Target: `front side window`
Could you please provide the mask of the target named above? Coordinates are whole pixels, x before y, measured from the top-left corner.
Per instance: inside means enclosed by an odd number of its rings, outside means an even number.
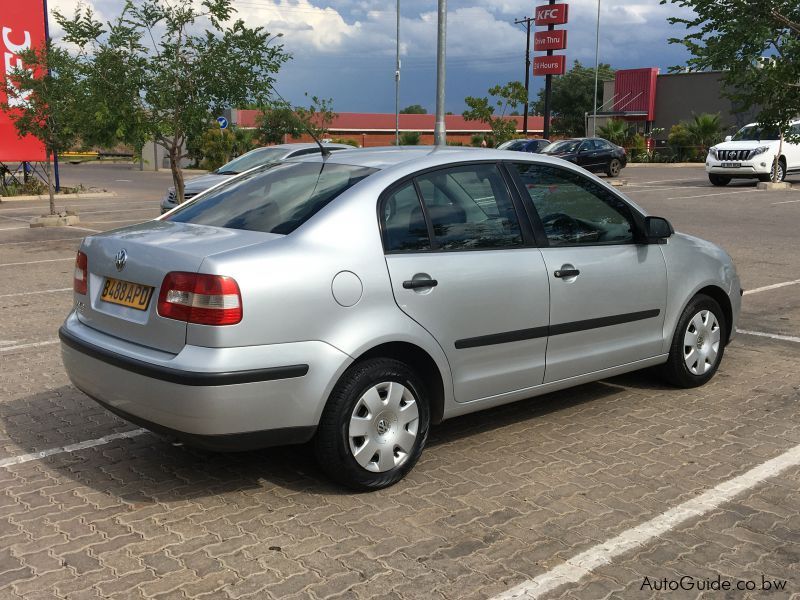
[[[550,246],[565,246],[632,243],[634,239],[634,227],[630,209],[626,204],[600,185],[573,171],[547,165],[518,163],[516,168],[541,221]]]
[[[286,234],[291,233],[339,195],[374,172],[373,168],[321,162],[302,162],[298,163],[283,163],[261,168],[224,184],[192,202],[183,205],[164,220],[237,229]]]
[[[416,179],[434,235],[434,242],[437,248],[444,250],[485,249],[521,246],[523,242],[520,226],[508,191],[502,176],[495,164],[456,167],[422,175]]]

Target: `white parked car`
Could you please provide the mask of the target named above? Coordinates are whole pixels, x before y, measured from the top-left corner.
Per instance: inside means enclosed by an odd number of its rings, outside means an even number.
[[[706,169],[711,183],[716,186],[725,186],[734,178],[756,178],[762,181],[770,181],[774,157],[778,154],[780,144],[778,132],[774,130],[765,130],[755,122],[742,128],[733,136],[727,136],[726,141],[710,148],[706,161]],[[787,174],[800,173],[800,144],[784,141],[778,163],[778,181],[783,181]],[[794,134],[800,134],[800,121],[794,121],[791,126]]]

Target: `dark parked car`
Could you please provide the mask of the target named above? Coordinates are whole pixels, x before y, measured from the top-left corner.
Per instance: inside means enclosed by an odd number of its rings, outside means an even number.
[[[540,153],[554,156],[574,163],[589,171],[606,173],[610,177],[616,177],[627,164],[627,157],[625,149],[601,138],[573,138],[552,143],[543,149]]]
[[[546,146],[550,145],[550,141],[546,139],[515,139],[502,143],[496,149],[503,150],[518,151],[523,152],[536,153],[540,153]]]

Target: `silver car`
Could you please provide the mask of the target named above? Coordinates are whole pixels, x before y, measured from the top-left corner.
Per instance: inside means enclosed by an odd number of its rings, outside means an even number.
[[[741,302],[740,280],[728,254],[708,241],[675,232],[665,219],[650,216],[604,181],[565,161],[540,155],[477,149],[388,148],[346,151],[294,160],[245,173],[154,221],[85,238],[75,268],[75,307],[60,330],[63,361],[74,385],[113,412],[134,423],[209,448],[232,450],[313,441],[321,465],[335,480],[359,490],[391,486],[409,472],[421,454],[431,426],[449,418],[646,367],[658,367],[669,382],[682,387],[701,386],[714,375],[735,329]]]
[[[287,159],[319,153],[321,148],[315,143],[288,143],[254,149],[234,159],[215,170],[206,174],[186,180],[184,188],[184,199],[187,200],[229,178],[242,173],[254,167]],[[178,205],[174,186],[170,186],[161,202],[161,214],[165,213]],[[355,148],[349,145],[334,143],[324,143],[324,147],[332,152]]]

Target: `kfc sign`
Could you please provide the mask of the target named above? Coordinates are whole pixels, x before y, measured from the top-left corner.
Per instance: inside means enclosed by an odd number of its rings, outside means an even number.
[[[4,2],[0,12],[0,55],[2,59],[0,66],[0,104],[8,103],[12,107],[22,105],[26,99],[13,95],[8,97],[6,86],[11,84],[8,78],[15,70],[26,68],[19,54],[31,48],[41,48],[46,41],[44,0],[29,0],[25,2]],[[41,161],[45,159],[44,147],[39,140],[30,136],[18,138],[15,126],[6,112],[0,110],[0,161]]]
[[[565,49],[567,46],[567,30],[546,30],[535,32],[534,40],[534,51],[561,50]]]
[[[535,57],[533,61],[533,75],[563,75],[565,72],[565,55],[553,55],[551,56],[545,56]]]
[[[551,5],[543,5],[536,8],[535,19],[536,26],[556,24],[566,24],[568,21],[568,4],[553,4]]]

